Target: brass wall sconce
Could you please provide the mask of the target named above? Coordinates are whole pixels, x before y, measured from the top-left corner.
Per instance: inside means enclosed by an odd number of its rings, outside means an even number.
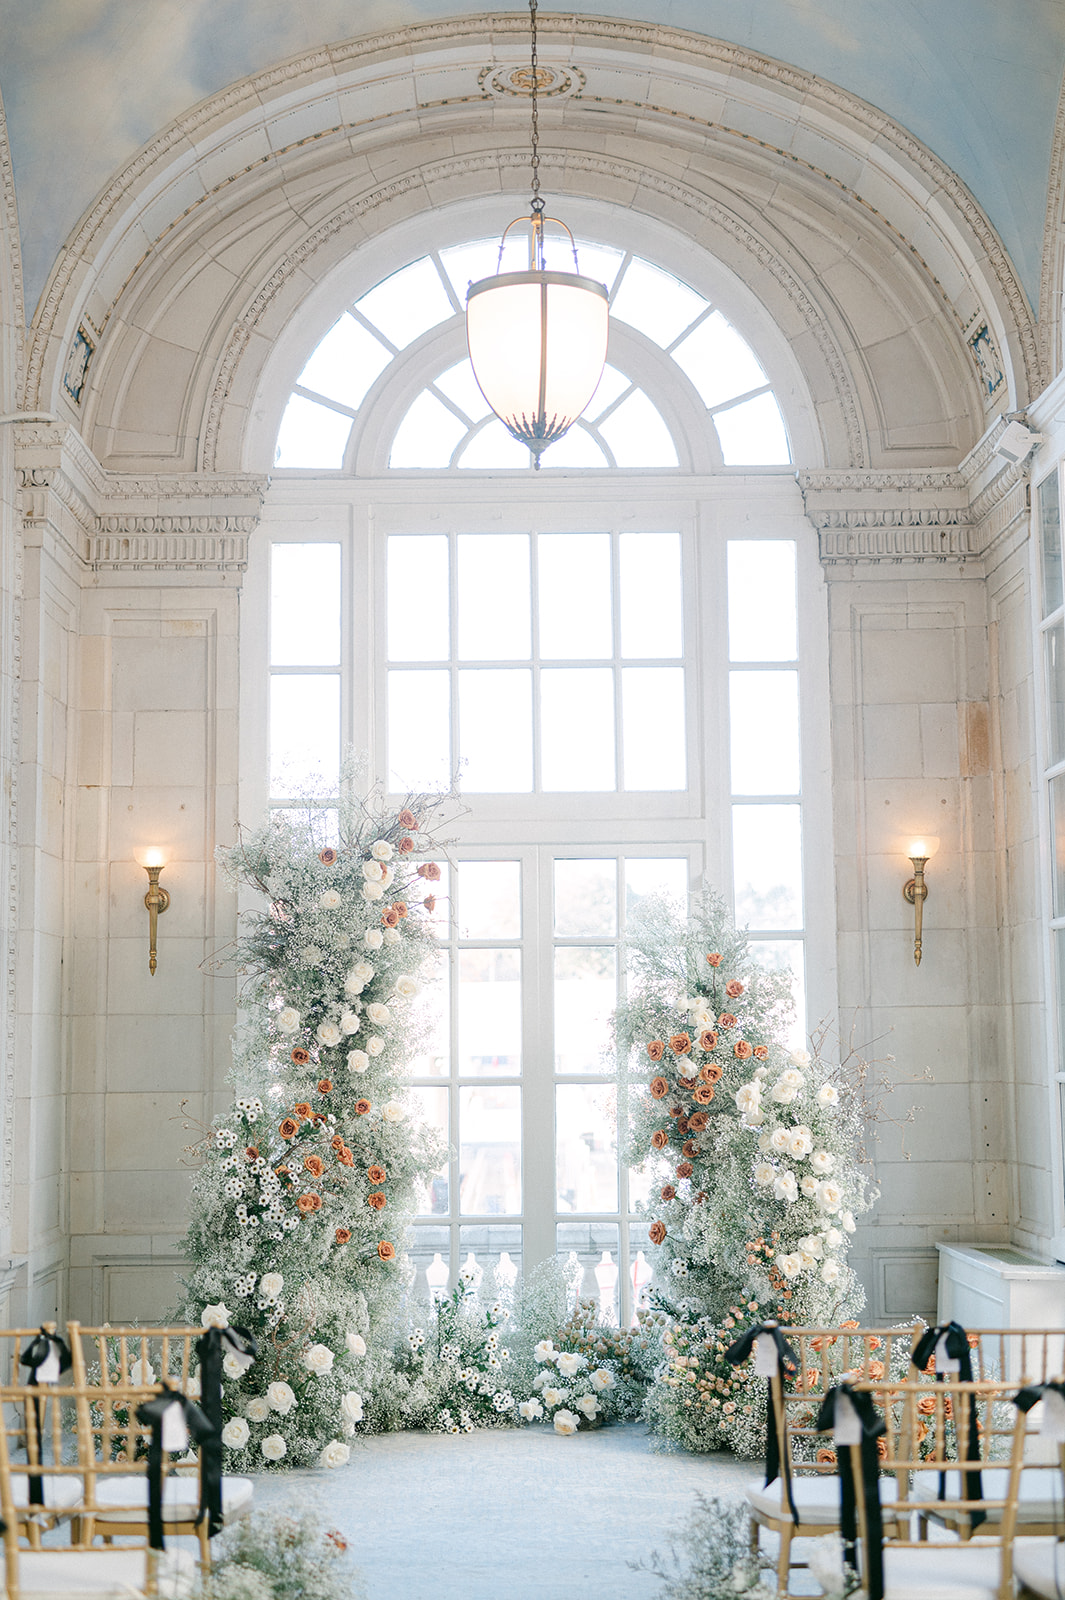
[[[166,863],[166,858],[162,850],[151,846],[138,856],[139,863],[144,867],[148,875],[149,886],[143,900],[149,914],[149,971],[154,977],[157,967],[157,928],[158,916],[169,908],[170,894],[159,884],[159,876]]]
[[[925,868],[928,860],[934,855],[939,843],[938,838],[927,838],[911,840],[905,848],[913,867],[915,875],[903,885],[903,898],[914,907],[915,914],[914,935],[914,961],[916,966],[920,966],[922,954],[923,904],[928,894],[928,887],[925,878]]]

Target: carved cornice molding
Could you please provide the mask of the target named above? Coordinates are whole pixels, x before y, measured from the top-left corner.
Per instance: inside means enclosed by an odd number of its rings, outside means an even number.
[[[249,540],[257,518],[99,518],[103,524],[129,524],[121,526],[103,527],[89,537],[86,559],[93,570],[120,570],[169,569],[243,572],[247,565]],[[155,526],[137,526],[141,522]],[[246,527],[233,526],[248,522]]]
[[[968,525],[915,522],[889,525],[871,520],[864,528],[849,522],[844,527],[819,529],[819,553],[822,564],[829,568],[839,564],[874,563],[931,562],[938,565],[949,561],[964,562],[980,553],[973,547],[973,531]]]

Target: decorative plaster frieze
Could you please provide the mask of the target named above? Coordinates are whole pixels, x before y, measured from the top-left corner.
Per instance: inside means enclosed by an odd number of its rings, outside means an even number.
[[[87,561],[93,570],[183,569],[243,572],[247,567],[249,537],[253,529],[190,527],[159,527],[154,530],[116,529],[94,533],[88,541]],[[228,523],[254,519],[159,518],[144,520],[160,524],[208,524],[213,521]],[[125,519],[102,519],[119,522]]]
[[[973,547],[972,530],[969,526],[915,523],[887,525],[871,520],[864,528],[850,523],[843,527],[819,529],[819,555],[823,566],[830,567],[838,564],[965,561],[979,554]]]

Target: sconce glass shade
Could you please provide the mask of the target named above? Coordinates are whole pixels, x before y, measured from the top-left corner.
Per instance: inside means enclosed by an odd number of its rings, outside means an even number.
[[[467,339],[472,366],[483,396],[511,434],[533,452],[537,468],[541,452],[564,434],[589,403],[599,383],[606,358],[609,318],[607,289],[601,282],[577,274],[538,269],[497,275],[471,284],[467,297]]]

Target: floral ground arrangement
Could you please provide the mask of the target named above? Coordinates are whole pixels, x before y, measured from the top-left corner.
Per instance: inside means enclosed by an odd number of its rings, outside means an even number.
[[[759,1455],[764,1443],[764,1384],[726,1362],[725,1351],[740,1328],[770,1318],[795,1325],[836,1325],[859,1309],[865,1299],[846,1258],[857,1215],[872,1202],[859,1160],[862,1108],[858,1091],[840,1068],[785,1043],[791,1009],[789,980],[756,964],[718,897],[706,895],[687,925],[667,901],[651,902],[629,933],[634,982],[615,1019],[617,1052],[632,1104],[631,1164],[650,1167],[654,1178],[647,1226],[658,1287],[653,1298],[672,1323],[663,1336],[669,1357],[649,1394],[646,1417],[663,1439],[693,1450],[730,1449],[743,1456]]]

